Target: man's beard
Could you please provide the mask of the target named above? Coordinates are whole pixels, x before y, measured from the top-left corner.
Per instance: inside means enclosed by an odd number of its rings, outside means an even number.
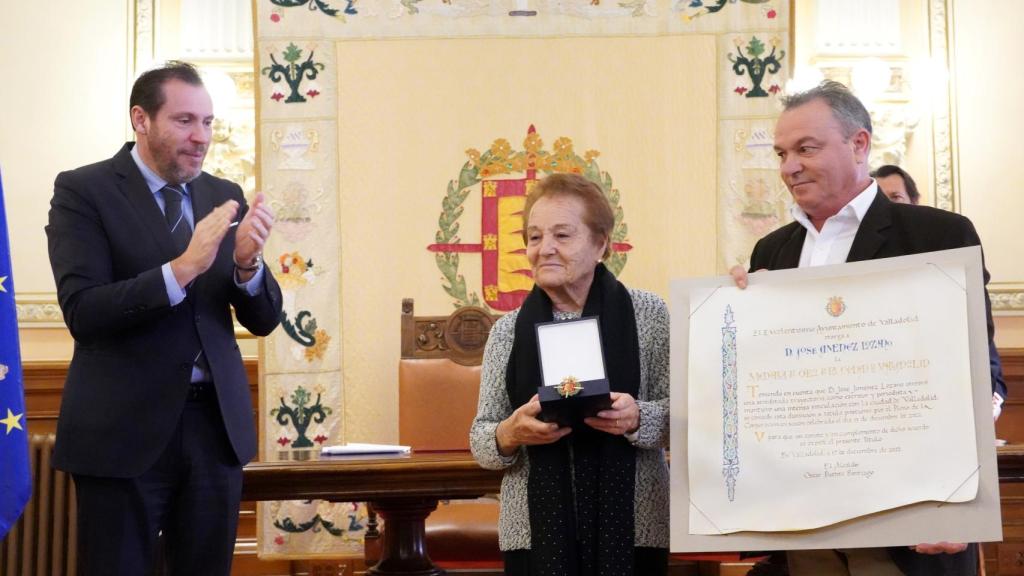
[[[187,183],[198,177],[202,170],[202,165],[208,150],[208,146],[200,146],[192,149],[184,148],[177,144],[164,141],[161,134],[157,134],[155,139],[158,144],[155,148],[151,148],[156,159],[161,176],[170,184],[178,184]],[[203,157],[195,171],[181,163],[181,154],[197,150],[202,153]]]
[[[171,159],[164,171],[169,176],[168,183],[173,184],[180,184],[190,182],[199,176],[202,171],[202,163],[194,170],[183,165],[179,161],[178,156],[176,153]],[[205,161],[205,149],[203,158]]]

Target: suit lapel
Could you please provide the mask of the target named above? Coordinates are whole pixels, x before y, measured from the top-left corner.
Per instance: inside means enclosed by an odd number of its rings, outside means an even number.
[[[202,174],[189,184],[193,212],[194,226],[212,211],[214,207],[214,200],[211,189],[206,185],[206,181]]]
[[[168,260],[176,256],[173,240],[164,216],[140,171],[130,153],[133,144],[129,143],[114,157],[114,168],[119,177],[118,188],[131,204],[144,228],[148,229],[154,240],[164,255]]]
[[[879,191],[868,210],[865,214],[852,244],[846,262],[862,261],[872,259],[876,256],[886,241],[886,237],[882,232],[891,225],[891,202]]]
[[[796,268],[799,266],[800,258],[807,230],[802,226],[796,223],[792,233],[779,250],[775,269],[783,269]]]

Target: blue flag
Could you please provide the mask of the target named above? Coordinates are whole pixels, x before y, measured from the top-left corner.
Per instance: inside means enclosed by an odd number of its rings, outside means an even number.
[[[28,440],[26,431],[24,401],[18,330],[14,288],[11,276],[11,263],[2,185],[0,180],[0,538],[4,537],[19,518],[31,494],[31,482],[28,453]]]

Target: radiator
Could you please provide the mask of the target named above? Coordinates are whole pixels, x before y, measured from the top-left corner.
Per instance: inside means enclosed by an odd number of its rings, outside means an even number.
[[[73,483],[69,475],[50,466],[55,438],[53,434],[43,435],[32,435],[30,441],[30,457],[33,480],[32,495],[21,518],[0,544],[0,576],[15,576],[74,575],[76,571],[76,509]]]

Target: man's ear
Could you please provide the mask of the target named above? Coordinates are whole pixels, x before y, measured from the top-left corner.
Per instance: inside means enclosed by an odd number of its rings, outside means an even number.
[[[855,133],[851,139],[855,156],[858,163],[866,163],[869,157],[871,140],[871,134],[866,130],[862,128]]]
[[[136,105],[131,108],[130,112],[130,116],[134,132],[137,134],[144,135],[148,133],[149,116],[140,106]]]

